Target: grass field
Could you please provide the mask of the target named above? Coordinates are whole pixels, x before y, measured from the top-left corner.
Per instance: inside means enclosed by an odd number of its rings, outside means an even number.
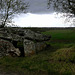
[[[75,75],[75,29],[50,29],[42,31],[42,28],[41,31],[42,34],[51,35],[51,39],[50,42],[46,42],[52,46],[46,50],[39,53],[35,55],[28,57],[14,57],[16,58],[10,57],[6,57],[0,58],[0,72],[4,72],[9,73],[11,74],[12,72],[17,74],[18,75]],[[40,32],[40,29],[39,30]]]

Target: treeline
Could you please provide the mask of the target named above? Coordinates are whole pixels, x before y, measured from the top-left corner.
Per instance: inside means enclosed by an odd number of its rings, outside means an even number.
[[[32,31],[39,32],[39,31],[42,32],[50,30],[60,30],[71,29],[75,30],[75,27],[24,27],[24,29],[31,29]]]
[[[18,28],[28,29],[32,30],[32,31],[40,33],[41,32],[52,30],[63,30],[70,29],[75,30],[75,27],[11,27],[17,29],[17,28],[20,29]],[[11,28],[10,26],[9,28]]]

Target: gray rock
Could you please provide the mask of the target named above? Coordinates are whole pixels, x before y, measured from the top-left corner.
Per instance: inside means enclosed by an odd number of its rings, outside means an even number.
[[[30,30],[25,30],[24,33],[24,38],[26,39],[39,41],[45,41],[50,40],[51,36],[47,36],[39,33],[36,33]]]
[[[13,45],[13,44],[6,40],[0,39],[0,56],[4,56],[9,55],[13,56],[15,53],[16,56],[20,56],[20,52],[18,48],[17,50]],[[13,53],[12,55],[10,54]]]
[[[36,42],[29,40],[24,39],[24,48],[25,56],[29,56],[37,53],[38,52],[39,52],[45,49],[47,45],[46,44],[45,42]]]
[[[46,41],[49,41],[51,37],[51,36],[44,35],[40,33],[34,32],[28,29],[18,28],[7,28],[3,29],[4,28],[0,29],[0,46],[3,46],[1,47],[0,48],[0,55],[3,56],[10,54],[12,56],[20,56],[20,53],[22,56],[21,52],[24,52],[25,55],[23,56],[27,56],[35,54],[35,53],[45,49],[47,46]],[[21,45],[24,45],[22,47],[16,47],[18,42],[21,42]],[[14,42],[16,46],[14,48]],[[2,40],[3,38],[2,42],[3,41],[1,44],[1,38]],[[23,51],[20,49],[25,49]],[[20,46],[20,44],[18,45]],[[6,42],[8,43],[5,43]],[[22,48],[23,47],[25,48]]]
[[[14,41],[23,41],[23,39],[33,40],[33,41],[36,40],[36,41],[47,41],[50,40],[51,36],[43,35],[45,35],[31,31],[30,29],[26,29],[26,30],[25,29],[14,29],[14,28],[13,29],[9,29],[9,31],[8,30],[6,30],[5,32],[4,31],[0,31],[0,38],[4,39],[5,38],[5,39],[14,40]],[[7,32],[6,31],[7,31]],[[10,32],[10,33],[9,33]],[[15,34],[14,34],[15,33]]]
[[[24,39],[24,52],[25,56],[27,56],[32,55],[36,53],[35,47],[35,43],[33,41]]]

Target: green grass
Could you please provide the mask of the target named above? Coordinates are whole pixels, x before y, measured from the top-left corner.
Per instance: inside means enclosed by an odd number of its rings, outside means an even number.
[[[52,37],[50,42],[48,42],[46,43],[51,45],[51,47],[46,49],[46,50],[39,53],[35,55],[28,57],[14,57],[16,58],[10,57],[6,57],[0,58],[0,72],[3,71],[12,73],[13,72],[18,74],[19,75],[75,75],[75,30],[73,29],[74,30],[70,29],[65,29],[61,30],[63,29],[59,30],[60,29],[56,30],[49,30],[41,33],[48,35],[52,35],[50,36]]]
[[[74,30],[70,29],[66,29],[68,30],[65,29],[63,30],[52,30],[44,32],[41,33],[45,34],[50,35],[52,36],[51,41],[58,42],[67,42],[65,43],[71,42],[75,42],[75,30],[73,29]]]

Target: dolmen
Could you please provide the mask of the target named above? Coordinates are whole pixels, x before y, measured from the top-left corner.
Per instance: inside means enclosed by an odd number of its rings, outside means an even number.
[[[47,46],[48,46],[47,43],[48,42],[50,41],[51,36],[45,35],[44,35],[40,33],[35,32],[29,29],[20,28],[16,27],[18,28],[14,28],[10,27],[11,28],[0,28],[0,57],[5,56],[11,56],[16,57],[17,55],[17,57],[21,56],[25,57],[23,56],[30,56],[40,52],[40,51],[45,50],[46,50]]]

